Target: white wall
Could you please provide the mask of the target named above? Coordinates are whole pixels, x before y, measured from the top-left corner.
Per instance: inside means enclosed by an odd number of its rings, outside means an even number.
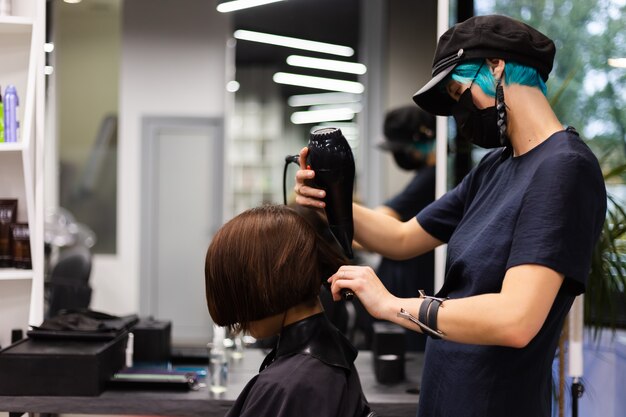
[[[214,2],[203,0],[126,0],[122,12],[122,46],[120,80],[120,103],[118,189],[118,225],[117,256],[96,256],[92,278],[94,293],[91,308],[117,314],[129,314],[139,312],[140,215],[141,129],[141,117],[146,116],[188,116],[223,117],[225,110],[225,94],[226,42],[231,33],[229,16],[216,12]]]

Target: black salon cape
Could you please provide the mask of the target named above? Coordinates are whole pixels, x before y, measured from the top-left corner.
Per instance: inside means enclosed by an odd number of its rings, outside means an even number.
[[[362,392],[359,378],[353,362],[357,355],[356,351],[337,329],[333,327],[324,314],[320,313],[285,327],[282,332],[277,347],[266,357],[259,373],[246,386],[226,416],[255,417],[341,417],[364,416],[369,413],[369,407]]]

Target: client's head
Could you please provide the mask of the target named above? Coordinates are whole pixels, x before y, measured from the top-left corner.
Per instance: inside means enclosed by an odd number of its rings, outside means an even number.
[[[339,252],[319,235],[311,224],[301,215],[292,209],[281,205],[267,205],[248,210],[233,218],[216,233],[207,251],[205,269],[206,298],[210,315],[217,325],[226,326],[235,331],[250,331],[254,323],[275,316],[302,305],[315,307],[318,303],[318,296],[322,282],[348,261]]]

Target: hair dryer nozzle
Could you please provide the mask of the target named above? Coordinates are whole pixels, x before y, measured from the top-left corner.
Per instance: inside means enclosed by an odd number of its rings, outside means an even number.
[[[309,149],[307,163],[315,172],[314,185],[326,191],[325,203],[326,203],[325,211],[331,231],[347,256],[353,258],[352,244],[353,234],[352,200],[355,171],[354,158],[350,146],[339,128],[322,128],[311,133],[308,148]]]

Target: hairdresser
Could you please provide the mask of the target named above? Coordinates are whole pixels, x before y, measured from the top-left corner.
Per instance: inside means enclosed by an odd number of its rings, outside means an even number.
[[[390,294],[370,267],[342,266],[329,279],[336,300],[342,288],[351,288],[373,317],[391,321],[428,335],[418,416],[547,417],[551,415],[551,366],[564,320],[576,295],[584,292],[593,248],[602,228],[606,210],[606,192],[598,161],[573,128],[566,127],[558,120],[547,99],[545,82],[552,68],[556,47],[548,37],[527,25],[506,16],[476,16],[449,29],[439,40],[433,62],[432,79],[412,97],[422,109],[437,115],[454,116],[459,132],[478,146],[492,149],[460,184],[420,212],[414,219],[404,222],[354,204],[355,239],[364,246],[388,257],[403,259],[424,253],[447,242],[446,280],[434,299],[431,294],[413,298],[400,298]],[[296,175],[297,204],[323,208],[324,192],[305,185],[316,173],[302,166]],[[305,161],[306,148],[301,151],[301,161]]]

